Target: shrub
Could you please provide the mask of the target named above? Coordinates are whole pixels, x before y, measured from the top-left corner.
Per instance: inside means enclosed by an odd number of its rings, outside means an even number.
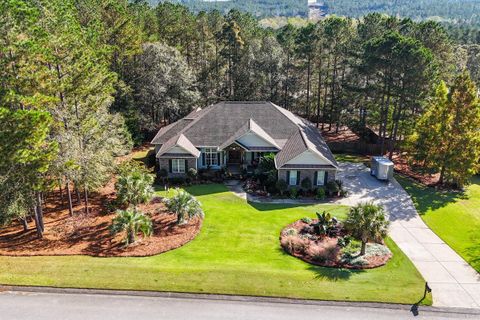
[[[324,236],[334,236],[337,234],[338,230],[338,220],[334,217],[333,217],[328,213],[324,211],[321,215],[318,211],[316,214],[318,219],[318,222],[313,225],[314,226],[314,230],[317,235]]]
[[[317,199],[322,200],[323,200],[327,197],[326,196],[325,188],[321,187],[317,189],[317,191],[316,195]]]
[[[338,238],[337,243],[338,246],[344,248],[348,246],[351,242],[352,238],[349,236],[344,236],[346,237],[342,237]]]
[[[124,176],[135,173],[142,173],[147,174],[151,172],[145,167],[145,166],[142,162],[134,160],[128,160],[130,161],[125,161],[119,164],[116,169],[118,175],[123,176]]]
[[[168,176],[168,171],[165,169],[163,168],[159,170],[158,169],[157,176],[162,179],[163,182]]]
[[[301,182],[301,187],[305,190],[310,190],[312,187],[312,183],[309,177],[305,177]]]
[[[184,185],[186,181],[187,180],[183,177],[179,177],[181,176],[177,177],[172,177],[168,178],[168,180],[170,184],[178,186],[179,185]]]
[[[338,185],[335,181],[328,181],[326,187],[329,194],[330,195],[334,195],[338,193],[340,189]]]
[[[370,203],[363,203],[351,208],[347,217],[344,223],[346,229],[351,233],[353,237],[362,242],[362,246],[360,255],[365,255],[366,245],[368,241],[382,241],[385,236],[387,235],[389,222],[386,217],[383,207]]]
[[[117,215],[113,220],[110,229],[111,234],[116,234],[120,232],[125,232],[125,236],[124,241],[127,246],[130,244],[135,242],[137,233],[141,232],[147,237],[151,235],[153,231],[153,227],[151,219],[135,209],[129,209],[125,210],[118,210]]]
[[[297,236],[290,235],[282,238],[281,244],[284,249],[288,252],[293,253],[301,253],[301,254],[305,253],[308,248],[309,244],[309,240],[303,239]]]
[[[292,199],[296,199],[298,196],[298,189],[296,187],[292,187],[290,190],[290,196]]]
[[[292,228],[289,228],[285,230],[285,235],[289,236],[293,236],[298,234],[297,233],[296,229]]]
[[[172,213],[177,215],[177,224],[182,224],[186,223],[188,219],[193,217],[198,216],[203,218],[204,214],[199,201],[193,196],[187,192],[182,190],[176,189],[174,196],[171,198],[166,198],[164,201],[167,207]]]
[[[279,191],[282,196],[288,188],[288,186],[285,180],[281,179],[279,179],[276,183],[276,187]]]
[[[190,179],[195,180],[197,179],[198,175],[198,173],[196,169],[194,168],[190,168],[187,173],[187,175]]]
[[[152,175],[141,171],[133,171],[131,173],[119,176],[117,181],[115,187],[117,194],[118,201],[130,205],[137,206],[138,204],[147,202],[152,196],[154,191],[152,185],[154,180]]]
[[[300,220],[303,222],[309,224],[312,222],[312,219],[308,217],[305,217]]]

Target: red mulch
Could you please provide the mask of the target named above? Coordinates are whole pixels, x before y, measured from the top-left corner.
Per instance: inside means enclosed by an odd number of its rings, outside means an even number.
[[[178,226],[176,222],[176,216],[169,214],[164,205],[159,198],[153,199],[150,203],[140,206],[140,210],[152,218],[154,229],[153,235],[147,239],[139,235],[135,244],[125,247],[123,242],[124,234],[111,236],[108,229],[116,214],[112,212],[106,212],[105,204],[115,198],[113,179],[109,184],[97,193],[90,195],[90,211],[86,215],[83,205],[79,205],[74,194],[74,216],[70,217],[66,202],[62,206],[59,191],[57,191],[46,199],[46,207],[44,211],[45,233],[42,239],[37,238],[34,222],[29,223],[30,230],[24,232],[21,224],[16,223],[4,228],[0,228],[0,255],[21,256],[64,255],[115,256],[151,256],[177,248],[194,239],[199,232],[202,224],[202,219],[193,219],[184,225]]]
[[[323,137],[327,143],[336,142],[356,142],[360,141],[360,137],[352,131],[346,126],[343,125],[338,127],[338,134],[336,131],[336,126],[337,125],[333,124],[330,131],[328,129],[328,124],[326,124],[325,123],[323,131],[321,128],[321,123],[320,126],[320,133],[321,131]]]
[[[338,237],[329,237],[327,236],[316,239],[301,239],[299,236],[303,228],[308,226],[308,224],[300,220],[299,220],[285,227],[280,234],[280,241],[284,250],[291,255],[308,263],[324,267],[355,269],[373,269],[385,265],[392,256],[391,254],[382,256],[369,256],[364,258],[368,261],[368,264],[363,266],[345,264],[340,261],[341,257],[341,248],[337,245]],[[295,248],[291,250],[285,245],[289,239],[289,237],[295,237]],[[289,236],[285,230],[294,229],[298,232],[296,236]],[[320,255],[325,259],[320,261],[314,258],[313,254]],[[311,222],[315,223],[316,219]],[[339,235],[344,236],[345,234]]]
[[[428,186],[434,186],[438,184],[440,173],[432,174],[421,172],[417,169],[409,163],[408,164],[407,158],[405,154],[395,153],[392,158],[395,166],[395,171],[416,181]]]

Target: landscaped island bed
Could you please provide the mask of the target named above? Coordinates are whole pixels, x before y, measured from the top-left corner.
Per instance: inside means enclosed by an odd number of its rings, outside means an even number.
[[[179,248],[156,256],[140,258],[99,258],[84,256],[50,257],[0,257],[0,283],[4,284],[70,287],[145,290],[251,295],[333,300],[393,302],[413,304],[422,298],[425,282],[419,273],[408,259],[389,238],[385,241],[394,256],[385,266],[370,270],[351,270],[326,268],[310,265],[285,253],[279,245],[278,237],[283,227],[305,216],[312,216],[317,211],[327,210],[340,219],[345,217],[348,207],[334,205],[302,206],[248,203],[232,194],[222,185],[200,185],[187,189],[201,201],[205,214],[201,232],[194,240]],[[429,298],[422,303],[432,303]]]
[[[159,197],[154,198],[146,204],[140,204],[139,209],[152,219],[153,229],[152,236],[140,238],[136,243],[126,247],[121,232],[113,236],[110,232],[110,227],[115,216],[114,212],[107,209],[106,204],[111,202],[115,195],[112,182],[95,194],[92,193],[89,213],[85,214],[83,206],[74,201],[74,216],[70,216],[68,210],[62,205],[57,192],[47,199],[47,206],[44,211],[46,228],[43,238],[38,238],[34,228],[30,228],[29,232],[24,232],[19,222],[0,229],[0,255],[25,256],[83,255],[98,256],[150,256],[177,248],[192,240],[200,231],[202,219],[196,218],[190,220],[187,224],[177,225],[175,215],[169,213]]]

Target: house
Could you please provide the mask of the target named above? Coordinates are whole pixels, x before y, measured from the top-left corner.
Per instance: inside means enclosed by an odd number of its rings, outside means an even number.
[[[165,169],[170,177],[184,176],[190,168],[219,170],[226,167],[229,171],[254,170],[261,156],[267,153],[275,153],[275,164],[278,171],[278,178],[283,179],[291,186],[298,186],[307,176],[315,186],[325,185],[327,181],[334,180],[338,166],[331,152],[316,127],[308,121],[295,115],[289,111],[270,102],[221,102],[202,109],[198,108],[180,120],[160,129],[152,141],[155,149],[159,170]]]

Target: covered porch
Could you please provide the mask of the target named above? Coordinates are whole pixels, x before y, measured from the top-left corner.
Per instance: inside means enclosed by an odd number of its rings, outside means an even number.
[[[237,143],[234,143],[224,149],[225,165],[226,169],[231,173],[238,174],[245,170],[249,173],[252,173],[258,166],[261,157],[268,153],[275,152],[278,150],[266,150],[265,148],[257,150],[253,150]]]

